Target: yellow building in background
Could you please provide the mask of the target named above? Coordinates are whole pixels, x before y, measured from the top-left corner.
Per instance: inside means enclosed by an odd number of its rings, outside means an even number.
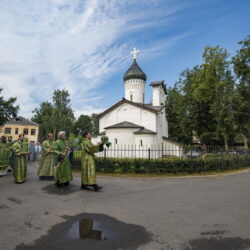
[[[0,136],[4,135],[8,137],[11,136],[15,140],[17,140],[20,134],[24,134],[26,139],[27,137],[28,139],[28,141],[31,142],[38,142],[39,126],[38,124],[27,119],[23,117],[19,116],[15,118],[13,118],[11,119],[4,124],[5,125],[0,128]]]

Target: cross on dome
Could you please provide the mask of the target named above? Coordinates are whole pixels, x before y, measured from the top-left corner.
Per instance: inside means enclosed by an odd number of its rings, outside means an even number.
[[[140,51],[135,48],[129,53],[133,55],[133,59],[136,60],[136,56]]]

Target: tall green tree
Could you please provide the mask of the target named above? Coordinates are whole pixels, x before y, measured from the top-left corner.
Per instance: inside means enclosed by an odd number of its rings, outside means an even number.
[[[40,129],[39,136],[40,140],[45,139],[48,133],[51,132],[56,136],[58,132],[62,130],[67,132],[68,135],[73,131],[74,115],[70,105],[70,96],[67,90],[55,90],[53,94],[53,102],[45,102],[41,103],[40,107],[33,111],[34,115],[32,118],[32,120],[40,125]]]
[[[91,115],[92,127],[92,133],[96,135],[97,134],[99,133],[99,120],[98,116],[99,114],[94,113]]]
[[[182,131],[188,131],[190,139],[190,131],[198,136],[202,144],[217,144],[223,139],[226,149],[228,149],[228,140],[233,136],[234,128],[232,97],[234,93],[234,83],[230,68],[230,63],[227,51],[218,46],[214,47],[206,47],[203,54],[203,63],[194,67],[194,68],[185,70],[181,73],[179,82],[176,83],[177,88],[170,92],[173,96],[168,97],[167,100],[173,98],[178,105],[173,106],[170,105],[167,109],[171,108],[173,111],[167,110],[177,120],[174,120],[172,126],[175,130],[174,134],[180,134],[184,138],[181,140],[186,141],[185,136]]]
[[[243,135],[245,148],[248,149],[248,139],[250,136],[250,35],[247,38],[239,43],[241,46],[240,50],[238,50],[235,56],[232,61],[233,61],[234,71],[238,81],[236,87],[236,93],[234,102],[235,110],[235,121],[237,126],[237,130]]]
[[[179,82],[178,83],[180,91],[183,93],[183,104],[185,111],[185,115],[188,120],[190,124],[186,131],[191,130],[198,138],[202,144],[206,145],[215,143],[216,139],[216,133],[215,135],[216,128],[215,121],[213,116],[210,112],[211,104],[213,100],[212,95],[213,88],[211,82],[207,83],[204,83],[205,73],[202,66],[198,65],[191,69],[187,69],[181,73]]]
[[[92,133],[93,131],[92,121],[90,116],[86,115],[80,115],[76,122],[75,121],[74,128],[74,133],[77,134],[81,131],[87,131]]]
[[[220,138],[222,137],[224,141],[225,149],[228,150],[228,145],[229,139],[233,137],[235,133],[234,116],[233,106],[234,86],[234,80],[231,72],[229,56],[228,52],[224,49],[218,46],[214,47],[206,47],[203,55],[204,61],[202,68],[204,71],[205,83],[211,83],[212,90],[210,93],[212,98],[211,103],[210,112],[214,118],[216,126],[216,137]]]
[[[73,131],[74,115],[70,102],[70,96],[67,90],[55,90],[53,96],[53,110],[54,128],[53,133],[58,132],[62,130],[67,132],[68,134]]]
[[[47,101],[48,102],[43,102],[41,103],[39,108],[37,108],[32,112],[35,114],[32,118],[32,120],[40,125],[39,128],[39,140],[42,141],[46,139],[48,133],[52,133],[52,131],[55,135],[54,120],[54,116],[53,118],[54,113],[53,108],[53,104]]]
[[[12,97],[6,100],[5,100],[3,96],[0,96],[0,126],[2,126],[5,122],[11,118],[16,116],[19,109],[19,106],[15,106],[16,98]],[[2,88],[0,88],[0,95],[2,91]]]
[[[192,136],[193,138],[191,123],[188,116],[187,112],[187,108],[185,104],[185,99],[183,95],[176,85],[172,88],[168,88],[168,94],[166,98],[166,112],[168,120],[169,132],[169,138],[178,142],[188,144],[192,142]]]

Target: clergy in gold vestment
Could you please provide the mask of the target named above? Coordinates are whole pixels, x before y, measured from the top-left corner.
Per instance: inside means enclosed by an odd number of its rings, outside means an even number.
[[[47,137],[47,140],[44,141],[42,145],[42,154],[39,163],[38,175],[41,180],[53,180],[54,178],[55,169],[54,168],[56,164],[57,156],[56,152],[55,151],[55,144],[54,137],[52,133],[49,133]]]
[[[55,151],[57,155],[57,161],[55,171],[55,184],[59,187],[67,186],[73,178],[71,164],[68,155],[70,149],[67,145],[66,137],[66,133],[64,131],[60,131],[58,134],[58,139],[55,143]]]
[[[10,151],[10,145],[7,141],[5,136],[2,136],[0,142],[0,177],[6,175],[7,173],[7,169],[9,165]]]
[[[27,167],[26,155],[29,153],[28,149],[28,145],[25,144],[27,144],[24,140],[24,135],[22,134],[20,135],[19,136],[19,140],[13,144],[12,148],[14,155],[14,160],[13,173],[16,184],[17,183],[21,184],[25,182],[26,181]]]
[[[98,152],[103,151],[103,142],[99,143],[100,144],[95,145],[91,143],[91,134],[87,132],[86,132],[84,133],[83,134],[82,151],[81,170],[82,189],[90,189],[87,187],[92,186],[94,189],[94,191],[98,191],[103,188],[102,187],[97,185],[96,180],[96,172],[94,158],[94,153]]]

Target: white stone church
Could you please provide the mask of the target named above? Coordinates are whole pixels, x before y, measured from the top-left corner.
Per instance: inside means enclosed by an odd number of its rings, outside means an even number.
[[[112,148],[116,147],[121,148],[123,147],[143,149],[165,149],[163,153],[155,153],[155,158],[161,157],[162,154],[175,155],[180,155],[180,145],[168,139],[168,123],[165,108],[166,86],[163,81],[155,81],[150,83],[152,90],[152,103],[145,103],[145,89],[147,77],[137,63],[136,58],[138,51],[134,49],[133,53],[134,57],[133,62],[123,77],[124,82],[125,94],[124,98],[103,112],[99,116],[99,133],[97,137],[93,138],[93,142],[100,141],[101,136],[106,135],[112,144]],[[146,156],[146,150],[144,155]]]

